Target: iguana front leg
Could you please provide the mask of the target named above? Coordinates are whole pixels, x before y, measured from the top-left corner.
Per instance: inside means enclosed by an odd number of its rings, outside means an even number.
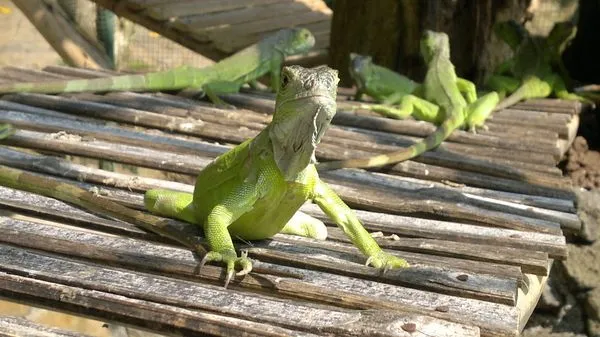
[[[477,94],[476,87],[474,83],[468,80],[461,78],[457,78],[456,83],[456,85],[459,91],[463,96],[468,104],[470,104],[476,101],[477,99]]]
[[[235,106],[229,104],[222,100],[217,94],[236,93],[240,91],[241,84],[236,82],[230,81],[217,81],[205,84],[202,89],[209,98],[215,105],[231,109],[235,109]]]
[[[409,266],[405,260],[387,253],[382,250],[370,234],[364,228],[352,210],[323,182],[317,178],[313,192],[313,200],[344,232],[348,236],[352,242],[367,258],[366,264],[385,271],[394,268],[404,268]]]
[[[241,216],[251,210],[259,196],[259,192],[255,184],[248,183],[244,183],[232,190],[228,196],[211,210],[206,219],[203,227],[205,236],[210,250],[203,258],[200,263],[200,269],[206,262],[225,262],[227,275],[225,282],[225,288],[232,278],[237,265],[242,269],[235,275],[240,276],[248,274],[252,269],[252,264],[249,258],[244,255],[238,257],[233,244],[228,228],[231,224]]]
[[[283,57],[274,57],[270,63],[270,67],[269,71],[270,75],[270,85],[272,90],[273,90],[276,94],[281,84],[280,79],[281,81],[281,69],[283,62]]]

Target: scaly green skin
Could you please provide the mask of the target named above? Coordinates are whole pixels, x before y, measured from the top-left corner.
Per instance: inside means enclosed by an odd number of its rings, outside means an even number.
[[[384,67],[374,64],[371,57],[351,53],[349,72],[357,88],[355,99],[360,100],[364,93],[382,104],[376,105],[361,105],[360,108],[373,111],[388,117],[398,119],[404,119],[410,116],[416,119],[438,124],[443,122],[443,114],[441,114],[437,105],[422,99],[423,91],[423,86],[409,78]],[[464,90],[463,94],[469,96],[470,101],[476,101],[475,86],[466,80],[459,79],[467,85],[459,86],[459,89]]]
[[[569,22],[562,22],[556,23],[547,38],[532,36],[516,21],[511,20],[497,23],[494,28],[495,33],[510,46],[514,53],[513,58],[500,65],[495,75],[491,76],[486,85],[494,90],[500,92],[502,96],[507,92],[512,94],[497,105],[496,110],[504,109],[525,99],[549,97],[552,93],[558,98],[570,100],[577,100],[588,103],[594,104],[585,98],[568,92],[565,81],[568,77],[561,60],[562,53],[568,44],[576,36],[576,26]]]
[[[247,240],[266,239],[281,231],[286,227],[295,227],[302,224],[288,222],[306,200],[313,200],[346,234],[357,247],[368,257],[367,264],[384,269],[408,266],[404,260],[383,252],[352,211],[325,183],[320,180],[314,165],[314,152],[336,111],[337,71],[324,66],[311,69],[306,69],[299,66],[284,67],[272,122],[258,135],[220,156],[203,170],[197,178],[193,195],[162,190],[151,190],[146,193],[145,202],[147,209],[157,214],[177,218],[203,227],[210,251],[203,259],[201,264],[211,261],[221,261],[227,265],[227,285],[237,266],[242,269],[237,275],[247,274],[253,268],[247,256],[237,256],[232,241],[232,236]]]
[[[253,45],[209,67],[199,69],[188,67],[181,67],[167,71],[135,75],[128,75],[93,79],[89,79],[35,83],[21,83],[0,85],[0,93],[30,92],[41,93],[53,93],[107,91],[118,91],[122,90],[139,91],[196,89],[203,90],[214,103],[225,104],[216,94],[237,92],[244,83],[252,82],[270,72],[272,89],[276,90],[279,84],[281,66],[286,56],[307,52],[314,44],[315,40],[313,35],[305,28],[294,28],[281,30]]]
[[[428,65],[428,69],[423,86],[418,90],[422,92],[422,98],[412,95],[406,95],[400,100],[399,114],[408,116],[416,111],[427,120],[434,121],[443,121],[436,131],[423,140],[403,150],[371,157],[319,163],[316,168],[320,171],[344,168],[365,168],[382,166],[410,159],[438,146],[457,128],[465,126],[473,131],[478,127],[482,127],[485,120],[493,110],[499,99],[497,93],[492,92],[478,99],[476,93],[474,83],[458,78],[454,71],[454,67],[450,60],[450,49],[448,37],[445,33],[426,31],[421,41],[421,54]]]

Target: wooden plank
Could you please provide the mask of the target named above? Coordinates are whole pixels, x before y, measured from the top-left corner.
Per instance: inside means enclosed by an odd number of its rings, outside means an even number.
[[[326,250],[298,244],[293,245],[271,241],[260,242],[247,249],[252,256],[259,256],[261,261],[277,260],[278,264],[295,266],[301,262],[304,269],[309,269],[395,284],[458,296],[478,299],[510,305],[516,304],[516,291],[517,279],[477,273],[450,266],[439,267],[424,263],[416,263],[410,268],[399,271],[393,270],[381,275],[380,271],[364,265],[364,257],[354,248],[348,245],[329,243],[330,246],[341,246],[338,250]],[[66,229],[22,220],[5,218],[0,224],[1,242],[59,253],[80,256],[85,253],[85,257],[112,261],[111,256],[120,255],[117,248],[136,239],[116,239],[105,234],[71,228]],[[152,249],[163,250],[165,246],[154,242]],[[85,252],[93,247],[82,248],[89,245],[94,241],[94,252]],[[344,247],[356,251],[353,253],[344,252]],[[457,275],[467,275],[465,281]],[[148,243],[140,242],[140,245],[150,246]]]
[[[417,238],[397,237],[393,238],[380,236],[376,238],[381,247],[410,252],[424,253],[432,255],[443,256],[479,261],[519,266],[523,272],[539,275],[546,275],[548,257],[546,253],[507,247],[473,244],[469,243]],[[144,232],[129,224],[105,219],[82,211],[58,200],[21,191],[0,187],[0,204],[24,212],[69,222],[76,221],[77,225],[106,232],[154,241],[164,242],[164,240],[153,234]],[[348,238],[337,228],[330,227],[328,236],[330,240],[349,243]],[[278,235],[275,240],[285,242],[295,242],[288,235]],[[188,192],[192,192],[192,188],[188,188]],[[519,279],[521,275],[513,275]],[[164,189],[168,186],[160,186]]]
[[[554,258],[562,259],[566,257],[566,246],[564,237],[562,236],[494,228],[415,218],[356,210],[357,215],[369,230],[404,236],[427,238],[502,246],[519,248],[545,252]],[[74,179],[91,179],[96,175],[79,172],[74,166],[48,166],[52,161],[36,161],[30,161],[39,165],[30,165],[25,168],[34,169],[44,168],[65,176],[71,175]],[[130,207],[141,209],[143,204],[141,196],[104,187],[102,196]],[[127,183],[118,183],[122,180],[114,179],[114,173],[109,179],[102,175],[98,176],[98,182],[126,186],[129,190],[147,186],[148,188],[152,187],[152,181],[137,187],[137,181],[121,179]],[[327,221],[317,206],[308,204],[303,206],[301,210],[316,217],[320,217]],[[171,184],[167,188],[191,193],[191,185]],[[91,185],[82,185],[82,188],[89,189]],[[154,187],[165,187],[165,185],[158,184]],[[8,163],[14,165],[14,161]]]
[[[343,301],[347,307],[358,309],[379,308],[403,312],[408,311],[459,322],[469,322],[489,331],[510,331],[516,329],[516,313],[513,307],[482,301],[426,292],[421,290],[402,287],[366,280],[361,280],[350,277],[307,270],[302,270],[290,267],[276,266],[288,271],[290,275],[301,274],[303,279],[287,278],[278,278],[267,275],[257,275],[252,273],[243,278],[236,278],[231,285],[239,294],[243,290],[257,288],[276,289],[278,292],[262,292],[273,296],[284,295],[288,299],[301,298],[315,302],[338,304]],[[192,276],[198,281],[222,279],[220,267],[206,266],[199,275],[195,270],[197,262],[191,254],[183,249],[166,246],[156,246],[146,245],[141,241],[117,239],[122,242],[113,248],[112,254],[108,248],[101,247],[107,241],[89,242],[92,246],[83,249],[83,254],[78,251],[78,255],[87,255],[99,248],[99,254],[107,256],[111,255],[135,270],[148,270],[148,268],[166,275],[181,275]],[[436,307],[449,306],[450,310],[437,311]],[[254,262],[266,268],[267,263],[259,261]],[[106,237],[112,239],[117,237]]]
[[[334,117],[333,123],[338,125],[353,126],[371,130],[382,131],[405,134],[414,136],[425,137],[435,131],[436,126],[430,123],[411,120],[397,120],[375,116],[368,116],[346,111],[338,106],[338,111]],[[535,144],[535,148],[532,148],[532,143],[528,145],[513,139],[503,138],[481,134],[475,134],[457,129],[448,139],[449,141],[479,145],[489,147],[525,151],[534,155],[538,152],[543,153],[549,152],[554,158],[553,163],[556,163],[558,152],[556,144]],[[240,106],[263,112],[272,112],[274,108],[274,100],[254,95],[238,94],[223,95],[227,101]]]
[[[293,0],[247,0],[243,1],[235,0],[206,0],[198,1],[188,0],[186,1],[170,1],[166,4],[158,3],[151,4],[147,3],[144,4],[144,10],[143,14],[151,17],[154,19],[161,21],[176,17],[196,15],[204,14],[242,8],[249,6],[282,2],[293,2]]]
[[[22,317],[17,317],[0,315],[0,334],[4,336],[25,336],[32,337],[36,336],[45,337],[85,337],[89,335],[74,332],[36,323]]]
[[[102,50],[96,45],[90,42],[75,28],[56,1],[51,3],[46,2],[18,0],[13,2],[35,27],[38,31],[61,57],[65,62],[75,66],[89,68],[111,68],[111,62]]]
[[[124,108],[116,108],[110,105],[88,102],[83,105],[80,101],[66,99],[58,97],[33,94],[20,94],[16,95],[6,95],[5,99],[44,107],[57,108],[72,113],[85,113],[91,116],[100,117],[123,122],[135,123],[141,125],[173,130],[184,133],[206,136],[213,139],[222,139],[230,141],[239,142],[256,135],[256,131],[241,129],[234,135],[226,128],[214,124],[209,126],[208,123],[192,123],[187,119],[158,115],[134,109]],[[457,170],[417,165],[410,161],[396,165],[393,170],[411,175],[416,174],[420,177],[436,177],[441,180],[453,180],[459,183],[468,183],[475,186],[489,186],[489,184],[497,184],[497,188],[512,191],[523,190],[523,186],[498,179],[491,180],[476,174],[465,175],[461,170]],[[545,192],[544,187],[538,188],[529,185],[528,190],[534,193],[548,193],[552,195],[560,194],[560,191],[553,192],[552,188],[567,182],[560,178],[560,182],[550,183],[553,178],[545,178],[541,175],[521,173],[516,176],[523,176],[524,180],[532,179],[533,183],[546,185],[552,189]],[[339,156],[344,154],[333,145],[325,143],[318,150],[318,154],[322,156],[326,153]],[[514,170],[509,170],[513,173],[505,173],[510,176],[514,176]],[[363,155],[368,155],[363,150]],[[425,156],[431,156],[428,152]]]
[[[227,123],[232,120],[242,126],[253,127],[246,122],[256,122],[266,125],[270,120],[270,116],[250,111],[229,111],[225,118],[214,118],[215,113],[222,113],[222,110],[197,108],[197,103],[193,105],[183,103],[177,106],[173,100],[133,93],[113,93],[106,95],[80,94],[68,96],[84,100],[109,104],[183,117],[191,116],[197,118],[216,122]],[[554,159],[546,156],[547,161],[542,159],[543,165],[535,162],[539,158],[530,152],[484,147],[476,147],[446,142],[435,151],[440,152],[451,151],[477,158],[492,159],[509,165],[521,165],[532,170],[562,175],[562,171],[554,167]],[[381,132],[370,132],[362,130],[358,132],[348,132],[343,129],[332,127],[327,132],[333,136],[354,139],[363,143],[374,143],[370,140],[374,140],[378,143],[407,146],[419,138],[392,135]],[[494,153],[494,157],[489,157],[489,153]],[[372,147],[379,147],[377,143]]]
[[[170,129],[189,134],[199,134],[214,139],[224,139],[238,143],[255,136],[258,131],[243,128],[232,134],[229,127],[199,122],[193,123],[186,119],[166,116],[129,109],[116,109],[109,106],[95,103],[95,108],[88,112],[94,116],[99,113],[103,117],[107,117],[142,124],[146,126]],[[467,172],[408,161],[394,166],[392,171],[425,179],[450,180],[459,183],[465,183],[475,186],[479,186],[514,192],[521,192],[538,195],[549,196],[560,196],[568,198],[571,193],[566,190],[553,187],[537,186],[505,179],[498,178],[490,180],[489,176],[472,172]],[[48,143],[36,141],[32,138],[23,138],[24,134],[10,138],[6,142],[21,142],[21,146],[25,146],[23,142],[28,142],[31,146],[36,142],[35,146],[48,147]],[[322,157],[324,152],[332,154],[341,151],[336,148],[330,148],[327,143],[323,143],[317,153]],[[78,144],[73,143],[63,144],[63,148],[80,149],[92,146],[95,141],[91,141],[86,144]],[[61,142],[59,139],[53,142]],[[77,110],[81,113],[86,111]]]
[[[258,34],[265,34],[272,31],[289,27],[320,23],[326,25],[331,23],[331,16],[324,13],[312,11],[295,13],[289,15],[273,16],[267,19],[257,20],[232,26],[228,26],[217,30],[212,30],[205,33],[208,37],[218,48],[227,52],[232,52],[246,45],[253,43]],[[249,38],[244,37],[249,35]]]
[[[245,293],[229,291],[220,287],[137,272],[85,263],[69,259],[43,255],[7,246],[0,246],[0,250],[7,258],[0,262],[0,268],[9,271],[17,270],[35,274],[38,279],[60,283],[70,286],[92,289],[141,300],[156,302],[190,309],[209,310],[217,314],[248,320],[311,333],[318,333],[323,331],[350,336],[361,336],[375,334],[385,336],[410,336],[410,333],[398,334],[398,329],[392,328],[400,322],[414,322],[420,326],[419,330],[439,336],[456,336],[457,329],[466,336],[479,336],[479,329],[445,321],[430,317],[398,311],[371,310],[367,312],[301,302],[280,301],[257,293]],[[442,326],[449,330],[441,330]]]
[[[268,324],[263,324],[237,318],[214,314],[208,311],[192,310],[170,305],[161,304],[151,301],[145,301],[125,296],[115,295],[111,293],[43,281],[31,278],[0,272],[0,286],[7,294],[17,298],[22,302],[28,302],[37,306],[41,301],[50,309],[58,308],[78,314],[84,314],[114,322],[115,317],[129,325],[141,325],[147,329],[167,333],[179,332],[180,335],[199,334],[208,334],[216,336],[282,336],[313,337],[317,335],[282,328]]]
[[[468,189],[462,186],[454,187],[442,184],[432,185],[415,180],[382,174],[373,174],[360,170],[342,170],[321,175],[327,178],[357,182],[378,190],[389,189],[411,193],[416,193],[420,195],[452,200],[456,202],[463,202],[493,210],[534,218],[538,218],[560,223],[562,228],[578,232],[582,226],[571,201],[566,211],[556,211],[547,203],[561,202],[561,199],[546,198],[543,205],[537,207],[527,201],[525,195],[506,195],[501,192],[497,194],[482,194],[483,191]]]
[[[403,192],[390,189],[378,191],[374,190],[365,191],[363,186],[338,180],[334,181],[330,178],[325,180],[331,184],[334,190],[347,202],[353,205],[359,205],[371,210],[393,212],[403,214],[419,214],[423,212],[433,214],[437,217],[456,218],[476,223],[482,223],[495,226],[551,233],[561,233],[559,224],[544,220],[523,217],[480,208],[476,206],[465,204],[459,204],[433,196],[422,196],[415,200],[415,194],[410,191]],[[1,142],[9,145],[39,149],[76,155],[109,160],[146,167],[171,171],[196,176],[212,159],[202,157],[159,151],[141,147],[131,146],[94,140],[86,140],[82,141],[81,137],[64,134],[51,135],[30,131],[18,130],[14,135]]]
[[[439,149],[438,151],[429,152],[415,160],[422,162],[458,168],[500,176],[511,177],[519,175],[532,182],[543,182],[547,185],[553,185],[560,186],[566,184],[565,177],[553,177],[549,175],[558,175],[553,171],[536,171],[548,168],[544,166],[522,164],[519,162],[508,162],[501,160],[490,161],[484,158],[469,158]],[[127,136],[121,134],[127,132],[117,128],[104,127],[92,120],[88,120],[94,124],[92,127],[80,122],[75,122],[71,125],[67,126],[58,119],[50,117],[39,117],[10,111],[6,111],[4,116],[0,117],[3,122],[10,123],[18,127],[48,132],[64,131],[78,134],[82,136],[91,136],[101,139],[110,139],[128,144],[141,144],[139,138],[129,132]],[[397,150],[398,146],[385,146],[361,141],[361,137],[352,141],[353,147],[358,147],[377,150],[373,153]],[[341,135],[348,139],[357,134],[345,132],[336,128],[332,128],[324,140],[330,143],[336,143]],[[0,101],[0,109],[14,109],[34,113],[38,112],[33,108],[4,101]],[[245,126],[257,130],[261,129],[265,126],[245,122]],[[222,123],[238,127],[237,120],[227,119]],[[318,153],[325,158],[331,158],[330,151],[323,153]],[[346,147],[352,147],[342,140],[340,144]],[[50,114],[55,117],[68,116],[63,114]],[[189,111],[181,111],[182,115],[190,115]],[[47,111],[41,110],[42,114],[47,115]],[[176,148],[170,147],[171,151],[177,151]],[[162,137],[167,143],[169,138]],[[137,140],[129,139],[129,135]],[[104,96],[92,95],[97,98]],[[339,159],[344,156],[334,156]],[[109,134],[113,136],[118,138],[111,138]]]
[[[516,109],[529,110],[549,112],[556,113],[575,114],[579,114],[585,106],[584,104],[578,101],[570,100],[566,100],[545,98],[543,99],[531,99],[520,102],[510,108]]]
[[[184,34],[180,31],[163,22],[158,21],[144,15],[129,7],[129,2],[117,0],[93,0],[94,2],[103,7],[112,11],[119,16],[124,17],[153,31],[158,32],[163,36],[192,50],[201,54],[204,56],[213,60],[219,60],[226,56],[226,54],[216,49],[209,43],[202,43],[189,36],[189,34]]]
[[[574,211],[572,201],[564,206],[570,205],[567,213],[543,209],[533,206],[526,196],[508,195],[500,194],[499,197],[507,197],[505,202],[493,198],[497,195],[483,194],[479,191],[469,189],[467,193],[457,193],[455,189],[447,186],[431,186],[421,181],[403,180],[389,176],[358,171],[329,173],[329,176],[362,183],[360,190],[384,190],[405,191],[410,197],[416,190],[423,197],[441,200],[447,199],[455,201],[460,200],[464,204],[472,203],[472,206],[524,216],[530,218],[539,218],[553,222],[560,223],[563,228],[573,230],[581,227],[581,223]],[[159,180],[125,175],[77,165],[58,158],[29,154],[0,147],[0,163],[25,169],[54,174],[79,180],[84,176],[86,181],[104,184],[109,183],[113,186],[126,186],[130,189],[142,191],[151,188],[164,188],[172,183]],[[192,186],[174,184],[168,188],[187,192],[192,192]],[[561,200],[544,200],[550,198],[536,198],[545,205],[549,203],[559,202]],[[227,147],[214,145],[214,151],[219,152],[225,151]],[[332,180],[325,175],[326,181]]]
[[[196,35],[200,35],[208,30],[218,29],[219,26],[228,25],[234,25],[251,21],[264,19],[271,17],[276,13],[282,15],[313,10],[304,3],[294,1],[290,3],[286,2],[280,3],[276,2],[274,3],[258,5],[220,12],[201,15],[188,15],[177,18],[176,25],[183,31],[187,31]]]
[[[196,36],[198,39],[209,38],[220,50],[232,52],[243,48],[258,41],[265,36],[273,33],[283,28],[291,26],[298,27],[302,27],[308,29],[312,32],[317,32],[322,33],[329,30],[330,22],[328,16],[318,12],[305,12],[307,13],[294,14],[278,19],[261,20],[264,21],[263,25],[255,25],[256,22],[248,23],[247,30],[238,29],[238,27],[231,28],[227,27],[217,30],[212,30],[205,33],[208,37]],[[316,48],[321,48],[329,46],[328,40],[326,44],[315,45]]]

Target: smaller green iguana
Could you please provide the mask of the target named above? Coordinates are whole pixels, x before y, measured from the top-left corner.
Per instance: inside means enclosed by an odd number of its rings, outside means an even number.
[[[405,88],[413,88],[412,84],[407,80],[401,79],[400,75],[392,76],[392,72],[381,67],[375,66],[369,61],[365,62],[355,58],[353,65],[360,81],[366,80],[358,85],[359,91],[372,95],[377,99],[383,98],[386,103],[400,102],[399,107],[390,107],[399,111],[399,115],[406,116],[416,113],[422,119],[441,123],[437,130],[425,139],[405,149],[395,152],[370,157],[320,163],[316,166],[318,170],[328,170],[353,167],[358,168],[376,167],[395,163],[410,159],[438,146],[457,128],[465,126],[471,129],[482,126],[485,120],[493,110],[499,99],[497,93],[491,92],[478,99],[474,84],[466,80],[458,78],[450,59],[450,51],[449,38],[445,33],[426,31],[421,41],[421,53],[428,67],[424,83],[412,92],[419,91],[421,98],[403,91],[394,91],[392,83],[404,83]],[[379,79],[394,78],[389,84],[381,81],[369,81],[374,78]]]
[[[0,93],[30,92],[41,93],[92,92],[121,91],[119,90],[142,91],[191,89],[196,90],[202,90],[214,103],[226,105],[217,95],[217,93],[235,93],[244,83],[256,83],[257,79],[267,73],[271,73],[271,86],[273,90],[277,90],[280,80],[280,69],[286,56],[298,54],[308,51],[315,44],[315,39],[309,30],[302,28],[291,28],[281,30],[221,61],[209,67],[198,69],[185,66],[166,71],[135,75],[129,75],[90,79],[29,83],[0,84]]]
[[[525,28],[514,20],[495,23],[494,28],[495,34],[511,47],[514,53],[513,57],[500,65],[496,71],[487,81],[486,86],[499,92],[502,97],[506,92],[513,93],[499,103],[495,110],[504,109],[525,99],[549,97],[552,93],[558,98],[570,100],[577,100],[588,103],[594,104],[585,98],[568,92],[565,82],[568,76],[561,59],[562,53],[568,44],[576,35],[576,26],[570,22],[557,22],[547,37],[531,36]]]
[[[358,249],[368,257],[366,264],[383,269],[407,267],[406,261],[383,251],[365,229],[352,211],[319,177],[314,165],[316,148],[336,112],[337,71],[324,66],[308,69],[296,65],[283,68],[272,122],[254,138],[246,141],[216,159],[201,171],[197,178],[193,194],[161,190],[148,190],[145,196],[145,207],[154,213],[183,220],[203,227],[210,250],[201,261],[201,265],[211,261],[225,263],[227,270],[226,286],[232,277],[236,267],[242,269],[236,275],[246,275],[252,268],[251,262],[244,254],[237,256],[231,237],[247,240],[266,239],[281,231],[324,239],[325,226],[319,221],[305,216],[293,216],[308,199],[314,201],[344,232]]]

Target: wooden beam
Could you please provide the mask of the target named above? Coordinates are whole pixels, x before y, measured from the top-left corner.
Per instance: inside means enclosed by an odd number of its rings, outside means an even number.
[[[96,69],[107,68],[111,68],[111,63],[104,53],[86,39],[74,28],[73,23],[69,20],[55,1],[29,0],[13,0],[14,4],[19,8],[42,35],[64,60],[68,64],[79,67]]]

